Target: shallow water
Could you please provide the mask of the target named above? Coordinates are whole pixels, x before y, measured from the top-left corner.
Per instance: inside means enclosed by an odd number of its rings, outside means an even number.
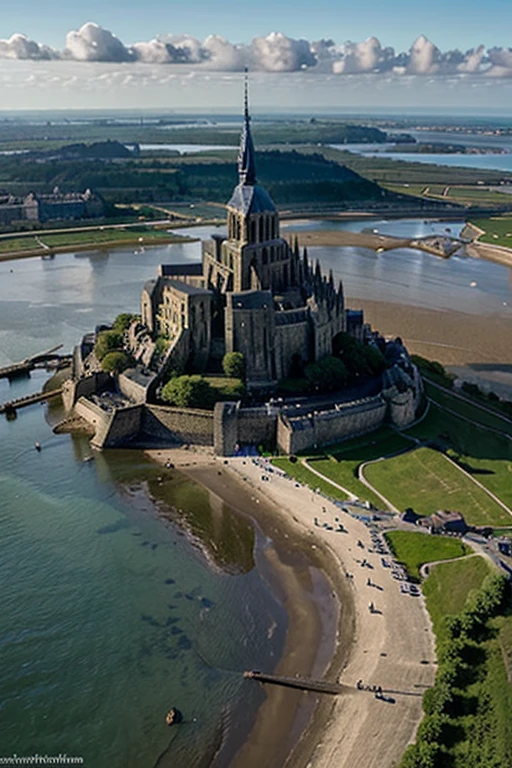
[[[14,422],[0,416],[0,515],[2,542],[0,608],[0,662],[3,672],[0,724],[3,752],[83,755],[91,768],[139,768],[207,765],[222,736],[240,742],[263,695],[258,687],[245,685],[239,673],[247,667],[273,668],[283,646],[288,617],[266,581],[260,553],[271,543],[211,495],[177,474],[165,473],[136,452],[107,451],[86,462],[91,453],[86,438],[52,434],[50,426],[60,413],[38,404],[21,412]],[[61,255],[50,260],[30,259],[0,263],[0,366],[60,343],[66,352],[97,323],[110,321],[121,311],[138,311],[141,287],[163,261],[186,262],[200,258],[200,243],[185,243],[134,251],[130,249]],[[411,250],[377,254],[358,248],[315,248],[310,251],[344,280],[346,294],[472,312],[511,312],[510,271],[499,265],[459,258],[446,261]],[[413,236],[451,229],[457,233],[461,224],[371,221],[301,223],[312,228],[378,229],[382,233]],[[0,379],[0,401],[40,389],[48,374],[38,372],[12,383]],[[187,722],[183,728],[168,730],[162,720],[170,705],[183,709]],[[161,522],[150,496],[167,509],[177,508],[181,522]],[[208,236],[211,227],[186,230],[192,236]],[[44,446],[40,454],[34,450],[35,440]],[[193,535],[184,537],[182,525]]]

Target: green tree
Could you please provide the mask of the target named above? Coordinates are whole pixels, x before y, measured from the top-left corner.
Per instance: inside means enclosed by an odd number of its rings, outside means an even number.
[[[215,393],[212,387],[202,376],[196,375],[184,375],[171,378],[169,382],[162,388],[162,399],[166,402],[180,407],[211,408],[215,401]]]
[[[128,368],[131,363],[130,357],[126,353],[119,351],[106,353],[101,362],[102,370],[106,372],[120,373]]]
[[[129,328],[133,321],[138,319],[138,316],[130,313],[120,313],[116,318],[113,323],[113,329],[118,332],[123,333]]]
[[[114,330],[109,331],[103,331],[98,334],[94,349],[96,357],[101,361],[109,352],[122,350],[123,342],[123,334]]]
[[[222,362],[223,371],[227,376],[244,380],[245,378],[245,358],[243,354],[239,352],[229,352],[224,355]]]
[[[310,383],[312,389],[319,392],[333,391],[342,387],[347,383],[348,377],[348,373],[346,368],[342,361],[337,358],[330,356],[326,356],[316,363],[311,363],[306,366],[305,371],[306,378]]]

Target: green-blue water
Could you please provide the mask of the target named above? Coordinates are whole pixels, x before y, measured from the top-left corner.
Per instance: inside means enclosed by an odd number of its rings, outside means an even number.
[[[90,452],[86,438],[52,434],[51,425],[59,414],[38,404],[20,412],[15,422],[0,416],[0,741],[2,754],[63,753],[85,757],[88,768],[197,768],[208,765],[221,739],[229,744],[219,765],[229,762],[229,752],[244,738],[263,695],[258,687],[242,681],[239,672],[249,667],[273,668],[282,650],[288,617],[268,584],[262,551],[271,544],[252,525],[190,482],[154,466],[138,452],[105,452],[86,462]],[[120,311],[137,311],[141,287],[162,261],[186,261],[199,258],[199,243],[147,249],[143,254],[131,250],[58,256],[52,260],[32,259],[0,263],[0,366],[62,342],[66,352],[97,323],[111,321]],[[510,312],[509,271],[498,265],[459,259],[445,261],[413,252],[375,255],[361,249],[317,248],[312,252],[345,281],[346,294],[394,299],[440,309],[449,306],[477,312]],[[36,371],[29,380],[0,381],[0,401],[40,389],[48,375]],[[428,234],[433,227],[422,222],[366,222],[347,226],[388,228],[393,234]],[[178,729],[166,729],[162,719],[172,704],[183,710],[187,723]],[[177,520],[165,522],[157,514],[153,496],[161,510],[182,509]],[[195,537],[183,536],[182,520]],[[36,440],[44,447],[39,454],[33,449]],[[478,280],[478,293],[469,287],[472,280]]]
[[[161,766],[196,766],[209,761],[222,733],[235,741],[241,739],[262,696],[258,688],[244,683],[239,673],[249,666],[273,667],[281,650],[287,617],[258,572],[253,559],[254,530],[251,523],[210,500],[207,492],[177,474],[165,473],[137,452],[106,452],[85,463],[90,451],[85,438],[52,435],[45,419],[45,408],[37,405],[22,412],[15,421],[0,420],[0,528],[3,548],[0,563],[0,660],[2,672],[0,727],[3,754],[65,753],[84,757],[91,767],[153,767],[162,753]],[[216,565],[174,524],[161,521],[146,491],[185,511],[195,533],[218,531]],[[162,720],[171,705],[179,706],[188,722],[183,727],[168,730]],[[31,389],[42,376],[12,384],[11,391]],[[33,449],[35,439],[43,444],[40,454]],[[244,718],[237,716],[243,706]]]

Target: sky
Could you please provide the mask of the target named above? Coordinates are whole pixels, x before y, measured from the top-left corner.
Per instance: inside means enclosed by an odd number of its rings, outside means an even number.
[[[512,112],[512,13],[512,0],[438,0],[314,0],[237,0],[230,2],[215,0],[122,0],[88,0],[87,5],[57,0],[0,0],[0,103],[4,110],[33,109],[195,109],[236,109],[239,99],[241,74],[247,65],[251,73],[254,109],[331,110],[375,108],[472,109],[477,113],[505,108]]]
[[[186,3],[169,0],[90,0],[86,4],[64,0],[2,0],[0,19],[0,37],[7,37],[16,32],[21,32],[33,39],[56,47],[63,46],[67,32],[80,26],[88,20],[110,29],[127,43],[169,33],[185,33],[202,38],[210,34],[220,34],[235,42],[248,42],[255,36],[281,31],[290,36],[311,39],[332,37],[341,43],[347,40],[362,40],[375,34],[383,44],[406,49],[419,34],[424,34],[442,48],[471,48],[482,43],[489,46],[512,46],[512,2],[508,0],[487,0],[484,5],[480,0],[430,0],[423,2],[411,0],[288,0],[190,0]]]

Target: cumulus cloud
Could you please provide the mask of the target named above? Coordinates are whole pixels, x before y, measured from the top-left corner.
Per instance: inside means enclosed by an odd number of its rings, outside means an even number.
[[[360,43],[347,42],[341,47],[339,57],[333,62],[332,69],[335,74],[356,74],[377,71],[383,72],[392,65],[395,58],[395,53],[393,48],[382,48],[380,41],[375,37],[371,37]]]
[[[9,39],[0,39],[0,59],[39,60],[47,60],[56,57],[56,53],[49,47],[41,45],[22,34],[17,33],[12,35]]]
[[[316,59],[311,49],[311,44],[303,39],[296,40],[281,33],[272,32],[268,36],[254,38],[250,47],[251,64],[257,69],[270,72],[290,72],[315,66]]]
[[[63,55],[77,61],[94,62],[124,62],[133,60],[132,54],[114,34],[95,23],[89,21],[79,29],[70,31],[66,37],[66,47]]]
[[[93,22],[89,22],[67,34],[64,50],[60,51],[38,43],[21,34],[15,34],[8,39],[0,39],[0,59],[37,60],[63,59],[80,62],[135,63],[158,65],[192,65],[199,68],[229,72],[240,72],[246,66],[255,71],[281,73],[309,70],[314,73],[341,75],[376,74],[394,76],[486,76],[494,78],[512,77],[512,49],[480,46],[465,52],[458,49],[443,52],[423,34],[419,36],[408,51],[396,52],[393,48],[383,46],[375,35],[361,42],[349,41],[339,45],[332,38],[313,41],[291,38],[280,32],[254,38],[249,45],[233,43],[218,35],[211,35],[202,40],[189,35],[168,35],[127,45],[112,32]]]

